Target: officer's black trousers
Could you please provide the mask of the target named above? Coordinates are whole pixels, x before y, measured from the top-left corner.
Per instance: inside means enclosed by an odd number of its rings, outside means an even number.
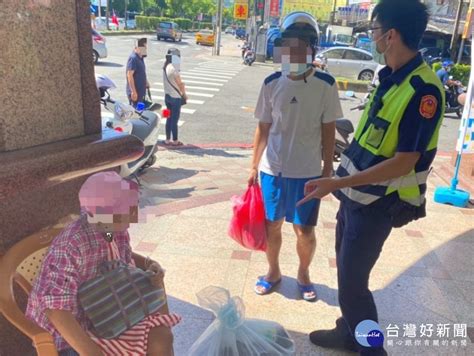
[[[391,231],[392,227],[390,219],[385,210],[380,207],[365,207],[357,209],[350,209],[343,201],[337,215],[336,238],[336,255],[338,274],[338,296],[343,318],[351,334],[354,335],[356,326],[363,320],[372,320],[378,322],[378,315],[372,294],[368,288],[370,273],[380,254],[384,243]],[[362,354],[372,354],[372,350],[361,350]]]

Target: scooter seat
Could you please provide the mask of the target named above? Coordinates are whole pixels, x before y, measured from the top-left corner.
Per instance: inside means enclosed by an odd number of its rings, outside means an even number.
[[[156,127],[157,123],[157,115],[156,115],[152,113],[151,115],[147,115],[147,119],[145,123],[143,120],[138,119],[134,119],[133,122],[133,126],[131,134],[139,138],[140,140],[145,141],[145,140],[151,132]]]
[[[341,130],[349,134],[355,131],[352,123],[350,120],[346,119],[339,119],[337,120],[336,121],[336,127]]]

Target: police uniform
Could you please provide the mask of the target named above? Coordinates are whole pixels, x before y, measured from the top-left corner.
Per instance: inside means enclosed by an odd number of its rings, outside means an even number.
[[[395,156],[396,152],[419,152],[421,155],[413,170],[406,176],[375,184],[360,186],[338,190],[334,194],[341,202],[337,216],[336,239],[336,252],[338,272],[339,301],[344,321],[343,326],[348,336],[353,335],[358,323],[366,319],[378,321],[377,310],[371,293],[368,288],[369,274],[379,256],[385,241],[392,229],[424,216],[426,184],[429,171],[437,150],[437,143],[444,110],[444,90],[437,76],[422,59],[420,54],[394,73],[389,66],[380,71],[380,85],[373,94],[357,128],[354,139],[349,147],[343,154],[335,176],[342,177],[356,174]]]

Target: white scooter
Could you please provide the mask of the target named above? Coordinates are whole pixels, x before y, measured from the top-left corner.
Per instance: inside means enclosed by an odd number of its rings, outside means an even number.
[[[102,105],[107,109],[112,110],[106,105],[109,103],[114,105],[113,112],[114,116],[113,119],[103,118],[103,123],[106,128],[133,135],[140,139],[144,143],[145,149],[143,155],[138,159],[120,166],[120,176],[127,177],[131,175],[135,175],[143,170],[152,166],[156,161],[156,156],[159,130],[158,127],[160,116],[153,111],[161,109],[161,105],[157,103],[151,103],[147,109],[138,107],[136,109],[130,105],[114,101],[107,90],[117,88],[113,81],[104,75],[96,75],[96,83],[100,93]]]

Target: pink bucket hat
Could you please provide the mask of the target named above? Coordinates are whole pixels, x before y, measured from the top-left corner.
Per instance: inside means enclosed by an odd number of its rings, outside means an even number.
[[[126,180],[116,173],[117,172],[100,172],[89,177],[84,183],[79,192],[79,200],[82,209],[93,214],[99,213],[104,214],[128,214],[130,211],[130,207],[138,205],[138,185],[134,182]]]

